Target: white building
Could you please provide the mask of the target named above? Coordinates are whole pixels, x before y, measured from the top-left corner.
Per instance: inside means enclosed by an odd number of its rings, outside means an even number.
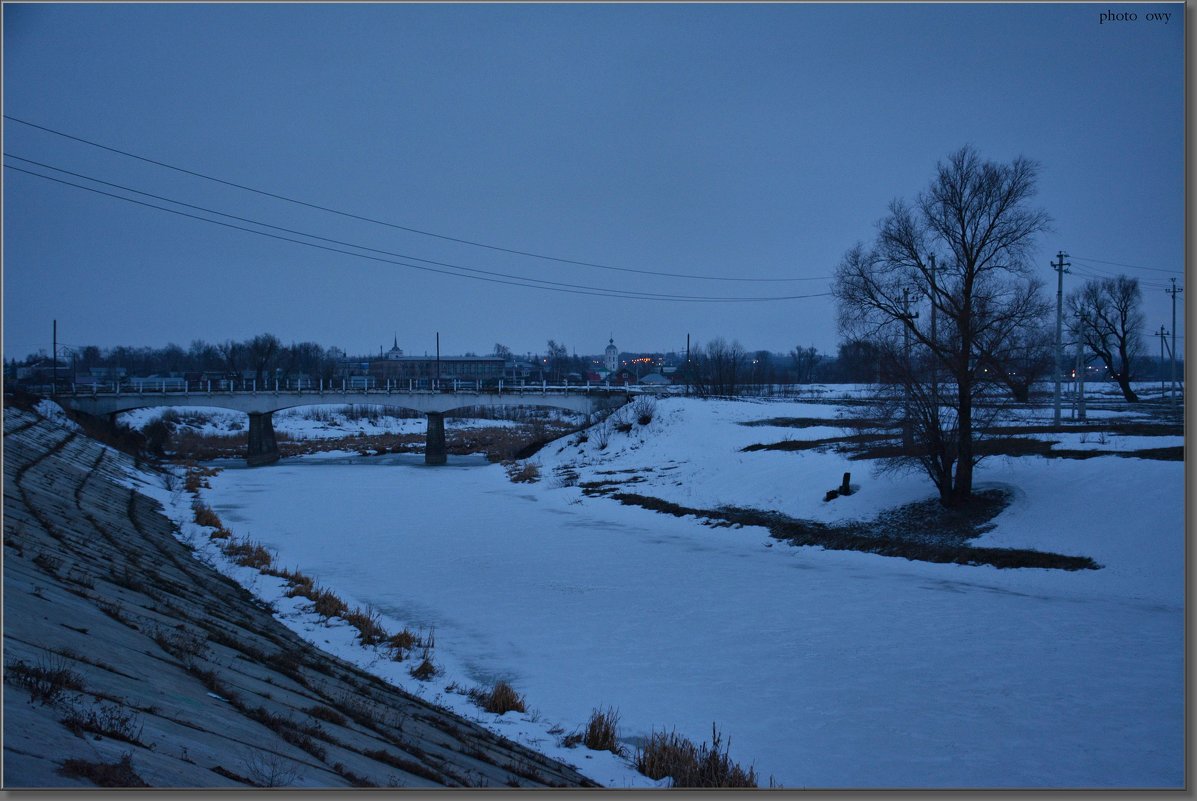
[[[618,348],[613,344],[613,337],[609,339],[609,344],[605,350],[605,368],[608,373],[614,373],[618,367]]]

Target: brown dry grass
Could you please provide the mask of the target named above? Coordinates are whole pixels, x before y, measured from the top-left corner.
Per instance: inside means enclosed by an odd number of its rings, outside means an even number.
[[[539,466],[534,463],[526,461],[522,462],[505,462],[505,468],[508,476],[511,481],[517,483],[533,483],[539,480],[540,476]]]
[[[653,732],[643,747],[636,752],[635,765],[638,771],[652,779],[672,778],[672,787],[711,788],[731,788],[758,787],[755,772],[751,766],[746,770],[730,760],[726,746],[721,749],[723,739],[714,724],[712,742],[695,745],[691,740],[675,732]]]
[[[622,748],[618,743],[618,729],[619,715],[617,711],[609,707],[605,710],[594,709],[582,738],[582,743],[592,750],[609,751],[617,755],[622,755]]]
[[[361,643],[365,646],[375,645],[387,641],[390,636],[378,621],[379,615],[372,608],[363,609],[359,607],[342,615],[345,620],[358,630]]]
[[[212,527],[218,529],[223,529],[223,525],[218,515],[208,506],[197,499],[192,503],[195,521],[199,526]]]
[[[272,555],[263,545],[248,538],[240,539],[233,537],[229,537],[227,542],[222,546],[223,553],[239,565],[262,570],[270,567],[273,561]]]
[[[150,787],[133,769],[131,753],[124,753],[118,762],[111,763],[93,762],[81,759],[69,759],[64,761],[60,769],[62,776],[76,778],[86,778],[99,787],[111,788]]]
[[[349,611],[348,605],[338,596],[330,590],[318,587],[309,597],[313,600],[315,612],[325,618],[338,617],[344,617]]]
[[[500,680],[493,685],[489,690],[476,689],[468,691],[469,696],[486,711],[502,715],[507,712],[514,711],[522,713],[526,712],[526,705],[524,697],[517,692],[507,682]]]

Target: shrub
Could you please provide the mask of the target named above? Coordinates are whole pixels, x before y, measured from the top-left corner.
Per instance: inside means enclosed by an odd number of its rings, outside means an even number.
[[[291,785],[298,776],[298,766],[276,754],[255,749],[242,761],[252,783],[258,787],[267,788],[275,788]]]
[[[609,442],[611,430],[609,421],[605,420],[593,429],[596,445],[599,450],[603,450],[607,448]]]
[[[656,402],[655,398],[645,395],[641,395],[633,403],[631,407],[631,414],[638,424],[642,426],[648,425],[652,420],[655,414],[656,408]]]
[[[84,687],[83,676],[67,668],[65,660],[44,658],[36,665],[31,665],[22,660],[6,665],[3,679],[28,691],[34,701],[39,701],[45,704],[54,704],[67,690],[82,691]]]
[[[105,704],[97,708],[87,710],[74,706],[68,709],[66,715],[60,722],[77,735],[87,732],[139,745],[143,744],[140,739],[143,727],[140,722],[140,717],[134,712],[113,704]]]
[[[721,750],[722,738],[714,724],[712,742],[709,747],[705,742],[697,746],[693,742],[676,732],[653,732],[644,747],[637,750],[634,763],[638,771],[652,779],[671,778],[673,787],[708,787],[725,788],[758,786],[754,769],[750,766],[746,771],[729,759],[727,748]]]
[[[475,689],[469,691],[469,696],[486,711],[502,715],[509,711],[526,712],[525,698],[515,691],[507,682],[500,680],[493,685],[489,690]]]

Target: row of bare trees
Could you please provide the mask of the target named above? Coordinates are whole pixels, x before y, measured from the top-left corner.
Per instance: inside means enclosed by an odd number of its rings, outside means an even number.
[[[1048,213],[1032,205],[1039,165],[1020,156],[1008,164],[984,160],[967,145],[939,164],[930,185],[912,201],[893,200],[872,242],[850,248],[836,270],[834,293],[838,301],[841,333],[850,341],[868,343],[876,358],[881,390],[877,402],[860,415],[879,423],[878,430],[892,438],[890,466],[922,468],[937,487],[942,504],[955,507],[971,498],[974,467],[985,454],[977,443],[1013,403],[1027,401],[1032,384],[1052,374],[1055,335],[1048,323],[1055,311],[1030,263],[1036,236],[1049,228]],[[1121,277],[1089,282],[1069,295],[1069,338],[1101,361],[1129,401],[1138,400],[1129,384],[1142,343],[1141,296],[1137,280]]]
[[[159,348],[119,346],[105,349],[90,345],[80,348],[74,355],[76,369],[83,371],[93,368],[121,367],[135,375],[166,374],[182,374],[192,372],[218,371],[241,374],[251,370],[258,382],[279,374],[284,375],[302,374],[314,377],[333,378],[341,354],[333,348],[328,350],[314,342],[283,344],[274,334],[265,333],[242,340],[227,340],[217,344],[195,339],[187,350],[174,343]]]

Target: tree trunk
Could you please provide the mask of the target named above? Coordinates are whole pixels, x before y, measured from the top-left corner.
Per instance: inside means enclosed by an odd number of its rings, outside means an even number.
[[[1130,381],[1121,374],[1117,375],[1116,380],[1125,399],[1129,402],[1139,402],[1139,398],[1130,385]]]
[[[972,423],[971,419],[972,407],[972,377],[965,372],[958,384],[958,447],[955,478],[950,497],[945,505],[950,506],[958,506],[967,502],[971,497],[974,462],[973,458]]]

